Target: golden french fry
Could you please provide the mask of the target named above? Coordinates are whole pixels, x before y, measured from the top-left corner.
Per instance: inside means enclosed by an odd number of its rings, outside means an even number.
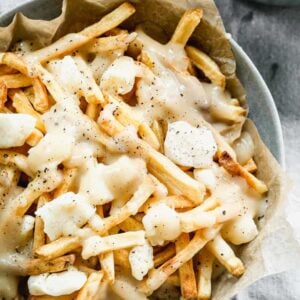
[[[243,164],[243,168],[250,173],[255,173],[257,170],[257,166],[254,160],[253,159],[252,157],[244,166]]]
[[[110,13],[101,18],[100,21],[86,28],[79,33],[75,34],[69,34],[65,36],[57,41],[46,47],[36,51],[31,54],[27,55],[26,59],[31,60],[34,58],[42,63],[54,58],[70,53],[91,41],[93,38],[97,37],[110,30],[116,27],[128,18],[135,12],[135,8],[129,3],[125,2],[118,7]]]
[[[36,216],[35,219],[34,233],[33,237],[33,241],[32,250],[35,255],[36,250],[45,244],[45,240],[44,227],[43,220],[38,216]],[[49,194],[45,194],[41,195],[38,201],[37,208],[39,208],[46,204],[51,199]]]
[[[155,290],[161,286],[167,279],[168,277],[179,269],[182,265],[188,261],[207,244],[208,241],[214,238],[217,234],[221,227],[217,226],[209,230],[209,235],[206,234],[206,231],[196,231],[195,235],[186,247],[169,260],[162,265],[157,269],[153,269],[149,271],[148,275],[148,279],[145,280],[142,288],[147,294],[151,294]]]
[[[99,105],[92,103],[88,103],[87,106],[85,113],[85,114],[91,118],[91,119],[96,120],[99,114],[100,109]]]
[[[226,79],[224,75],[221,72],[218,65],[206,54],[200,50],[196,48],[191,46],[187,46],[186,49],[187,54],[191,60],[194,65],[202,71],[207,78],[211,80],[211,82],[219,86],[223,89],[225,89]]]
[[[69,191],[69,189],[74,181],[77,174],[77,168],[73,168],[69,169],[64,169],[62,174],[63,176],[62,182],[60,186],[55,190],[54,194],[54,198],[56,198],[65,193]]]
[[[7,87],[5,83],[6,82],[0,81],[0,111],[2,111],[4,107],[4,105],[7,100]]]
[[[31,102],[35,110],[39,112],[46,112],[49,108],[49,101],[47,91],[44,85],[39,78],[34,78],[33,81],[34,98],[32,100],[32,102]]]
[[[154,267],[157,267],[161,265],[174,256],[175,256],[176,252],[175,248],[173,243],[170,243],[168,246],[154,256]]]
[[[166,283],[172,286],[180,287],[180,279],[178,274],[176,273],[175,273],[171,275],[167,278]]]
[[[101,271],[97,271],[99,272],[94,272],[90,274],[86,282],[79,292],[76,298],[76,300],[94,300],[98,290],[101,281],[103,277],[103,272]]]
[[[121,230],[125,232],[128,231],[136,231],[143,230],[144,228],[142,223],[131,217],[126,218],[124,221],[119,224],[118,225],[118,226]]]
[[[33,147],[34,146],[38,144],[39,142],[43,137],[43,133],[39,130],[35,128],[30,135],[26,140],[26,143],[31,146]]]
[[[231,175],[236,176],[240,176],[244,178],[250,187],[251,187],[258,192],[258,193],[263,194],[268,191],[268,188],[265,183],[264,183],[246,170],[246,169],[237,162],[225,151],[224,150],[219,157],[219,164],[227,170]]]
[[[229,272],[235,276],[239,276],[243,274],[245,270],[244,266],[241,260],[235,256],[234,252],[231,248],[221,236],[222,235],[217,235],[214,239],[207,244],[207,248],[218,260]]]
[[[41,119],[41,117],[39,113],[33,109],[28,99],[22,90],[18,89],[10,89],[8,93],[9,97],[12,99],[13,105],[17,112],[22,113],[28,114],[36,118],[36,128],[40,130],[43,133],[45,133],[45,127]]]
[[[71,255],[62,256],[58,258],[51,260],[47,260],[36,258],[38,259],[32,259],[24,262],[23,268],[26,275],[36,275],[44,273],[50,273],[59,272],[65,270],[71,265],[73,264],[75,260],[75,255],[73,254],[69,254]]]
[[[199,300],[203,300],[210,299],[211,295],[211,283],[212,277],[211,279],[213,267],[214,257],[211,253],[204,248],[204,249],[200,251],[198,258],[198,264],[197,262],[198,270],[198,291],[197,295]]]
[[[1,75],[0,77],[0,81],[4,82],[8,89],[16,88],[27,87],[32,85],[32,79],[23,74],[10,74],[8,75]]]
[[[1,53],[0,56],[0,64],[2,64],[12,69],[18,70],[19,72],[28,76],[29,74],[26,64],[22,58],[14,53],[10,52],[5,52],[7,53]],[[6,68],[7,72],[8,71],[10,70]]]
[[[152,125],[151,127],[159,142],[159,146],[158,150],[162,153],[164,153],[164,139],[165,139],[162,127],[160,123],[156,120],[154,120]]]
[[[185,299],[196,299],[197,297],[197,290],[195,274],[193,266],[193,261],[194,260],[190,259],[179,268],[179,273],[181,292],[181,296]],[[187,233],[182,233],[176,240],[175,244],[176,248],[176,252],[177,254],[181,251],[186,247],[187,247],[190,241],[189,234]]]
[[[3,75],[15,74],[19,72],[17,70],[10,67],[6,65],[1,64],[3,65],[0,65],[0,76]]]
[[[203,15],[203,10],[200,8],[195,8],[187,10],[186,10],[184,14],[181,18],[175,30],[171,39],[171,42],[180,44],[185,45],[191,36],[193,32],[197,26],[200,22]]]
[[[78,293],[74,293],[69,295],[53,296],[46,295],[40,296],[29,296],[29,300],[74,300],[77,294]]]
[[[120,249],[118,250],[113,251],[114,257],[114,259],[116,266],[122,267],[123,270],[131,271],[131,266],[129,260],[129,250],[127,249]]]
[[[35,251],[37,255],[43,258],[53,259],[61,256],[65,254],[73,251],[81,246],[80,238],[76,236],[72,236],[74,237],[62,237],[54,241],[47,244],[43,245],[36,249],[36,251]]]

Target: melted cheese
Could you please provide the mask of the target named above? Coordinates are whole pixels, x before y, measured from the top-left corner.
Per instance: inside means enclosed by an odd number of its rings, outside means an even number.
[[[87,279],[87,277],[85,273],[77,270],[76,268],[70,268],[69,270],[58,273],[51,273],[53,274],[46,273],[29,277],[28,282],[28,286],[30,294],[34,296],[46,295],[55,296],[67,295],[71,294],[76,291],[77,291],[83,286]]]
[[[173,123],[169,124],[164,144],[165,154],[167,157],[177,164],[184,166],[199,168],[207,168],[211,166],[213,162],[213,157],[217,149],[217,145],[211,132],[205,127],[201,127],[197,128],[193,127],[188,123],[183,121],[178,121]]]
[[[33,130],[35,126],[36,120],[35,118],[29,115],[25,114],[10,114],[0,113],[0,129],[1,135],[0,144],[0,148],[6,148],[22,146]]]
[[[44,223],[44,230],[50,239],[50,240],[54,240],[60,237],[60,236],[77,235],[81,227],[87,223],[89,219],[93,216],[95,212],[95,208],[89,204],[85,197],[70,192],[65,194],[64,194],[43,206],[36,211],[36,215],[41,217]]]

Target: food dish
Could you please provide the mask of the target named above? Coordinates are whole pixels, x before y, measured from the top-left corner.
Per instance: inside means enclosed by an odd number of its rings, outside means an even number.
[[[112,288],[118,294],[126,286],[133,297],[142,297],[141,293],[150,294],[164,283],[178,269],[183,297],[208,297],[210,292],[210,283],[207,279],[213,264],[198,266],[199,279],[198,290],[191,258],[208,243],[207,248],[200,256],[212,262],[211,253],[234,275],[242,275],[244,267],[224,239],[236,244],[248,242],[256,236],[257,232],[253,218],[258,215],[257,201],[267,190],[266,185],[250,173],[256,171],[251,136],[244,132],[240,141],[236,141],[245,118],[246,110],[225,91],[225,79],[218,67],[205,53],[191,46],[186,47],[190,62],[183,50],[192,32],[201,20],[202,9],[188,10],[180,21],[169,43],[165,46],[160,45],[142,32],[130,33],[116,27],[134,12],[132,5],[124,4],[95,24],[76,34],[72,34],[41,50],[26,52],[27,43],[15,47],[23,57],[8,53],[1,55],[2,64],[21,72],[17,75],[13,70],[3,67],[2,104],[6,102],[6,88],[11,102],[4,110],[2,125],[5,130],[10,129],[8,122],[16,123],[9,113],[11,109],[31,115],[31,120],[17,120],[23,135],[9,134],[3,147],[21,146],[25,142],[31,146],[28,158],[12,152],[3,151],[3,164],[12,164],[33,179],[22,193],[7,204],[1,219],[2,229],[10,227],[12,214],[22,217],[39,197],[32,249],[41,258],[25,261],[23,273],[31,275],[28,283],[31,294],[50,293],[54,296],[66,292],[50,285],[47,281],[64,280],[75,275],[77,287],[69,287],[68,294],[81,288],[77,297],[83,300],[96,283],[114,281]],[[135,279],[140,280],[151,270],[147,278],[142,281],[137,292],[128,279],[113,277],[119,266],[123,277],[128,265]],[[99,256],[102,271],[93,272],[100,266],[80,259],[76,249],[82,247],[82,259]],[[21,221],[28,238],[33,222],[29,215]],[[66,270],[67,264],[74,264],[82,271],[71,269],[58,275],[33,275]],[[202,84],[191,74],[196,74],[193,65],[197,66],[204,74]],[[115,254],[121,249],[126,257],[126,248],[133,248],[124,262]],[[159,268],[153,268],[153,253],[157,251]],[[10,177],[17,182],[19,172],[11,172],[9,166],[4,171],[15,175]],[[220,236],[221,224],[236,217],[234,224],[226,223]],[[93,40],[104,32],[109,32],[107,36]],[[166,246],[166,240],[172,244],[165,250],[159,246]],[[176,256],[171,250],[174,239]],[[112,203],[108,217],[107,203]],[[235,144],[235,152],[227,143]],[[44,232],[50,242],[45,244]],[[125,49],[131,56],[123,56]],[[129,172],[124,179],[124,168]],[[164,251],[173,255],[166,258]],[[226,202],[235,195],[233,202]],[[225,191],[229,191],[230,197],[226,197]],[[103,107],[98,118],[99,107]],[[87,281],[83,274],[89,274]]]

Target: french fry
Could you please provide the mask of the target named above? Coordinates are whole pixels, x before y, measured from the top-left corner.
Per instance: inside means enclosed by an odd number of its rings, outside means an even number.
[[[2,111],[4,107],[4,105],[7,100],[7,87],[5,83],[6,82],[0,81],[0,111]]]
[[[191,258],[190,260],[183,264],[179,269],[179,274],[181,291],[181,295],[183,299],[196,299],[197,297],[197,290],[195,274],[193,266],[193,261]],[[190,241],[189,234],[187,233],[182,233],[177,239],[175,243],[176,248],[176,252],[177,254],[184,249],[188,245]]]
[[[213,238],[217,234],[220,229],[220,225],[216,227],[209,230],[209,235],[206,235],[206,232],[196,231],[195,235],[186,247],[169,260],[162,265],[157,269],[153,269],[148,272],[148,277],[142,286],[142,288],[146,293],[150,295],[153,291],[160,287],[167,279],[168,277],[179,269],[182,265],[188,261],[207,244],[208,241]]]
[[[49,103],[47,91],[45,87],[39,78],[34,78],[33,81],[33,85],[34,97],[31,103],[36,111],[44,113],[45,112],[49,109]]]
[[[245,270],[244,266],[241,260],[235,256],[235,255],[232,249],[220,235],[217,235],[214,239],[207,244],[207,248],[229,272],[235,276],[239,276],[243,274]]]
[[[198,256],[198,286],[197,299],[202,300],[210,299],[211,295],[211,283],[212,277],[211,279],[213,267],[214,257],[211,253],[204,248],[205,249],[201,250]]]
[[[45,127],[41,119],[41,117],[39,113],[34,110],[24,92],[19,89],[10,89],[8,93],[9,97],[11,98],[13,103],[13,107],[15,108],[18,113],[23,113],[28,114],[32,116],[36,119],[36,128],[40,130],[42,133],[46,133]]]
[[[136,231],[143,230],[144,228],[142,223],[131,217],[129,217],[122,222],[118,224],[118,226],[121,230],[125,232],[128,231]]]
[[[64,169],[62,174],[63,176],[62,182],[60,186],[55,190],[54,194],[54,198],[56,198],[65,193],[68,192],[70,187],[74,181],[78,171],[77,168],[72,168],[68,169]]]
[[[73,264],[75,260],[75,255],[73,254],[69,254],[71,255],[62,256],[58,258],[51,260],[47,260],[36,258],[38,259],[32,259],[24,262],[22,269],[24,269],[25,274],[28,275],[38,275],[44,273],[51,273],[58,272],[66,270],[69,266]]]
[[[27,87],[32,85],[32,79],[22,74],[11,74],[7,75],[1,75],[0,78],[0,82],[3,81],[8,89],[16,88]]]
[[[46,295],[40,296],[29,296],[29,300],[74,300],[77,294],[78,293],[74,293],[69,295],[53,296]]]
[[[36,146],[43,137],[43,133],[39,130],[35,128],[30,135],[26,140],[26,143],[31,146]]]
[[[122,267],[123,270],[131,271],[131,266],[129,260],[129,250],[127,249],[120,249],[118,250],[113,251],[114,257],[114,259],[116,266]]]
[[[126,248],[130,248],[136,246],[145,244],[145,231],[136,231],[134,232],[128,232],[112,235],[101,237],[95,236],[87,239],[83,242],[83,246],[82,257],[87,260],[89,257],[97,255],[111,251]]]
[[[37,255],[43,258],[53,259],[61,256],[73,251],[81,246],[81,242],[79,237],[75,236],[71,236],[73,237],[62,237],[54,241],[47,244],[43,245],[36,249],[36,251],[35,251]]]
[[[176,252],[175,248],[173,243],[170,243],[167,247],[158,253],[154,256],[154,266],[155,268],[161,265],[174,256],[175,256]]]
[[[166,283],[172,286],[180,287],[180,279],[178,274],[176,273],[175,273],[171,275],[167,278]]]
[[[268,188],[265,183],[264,183],[249,172],[237,162],[225,151],[223,152],[222,152],[219,158],[219,164],[227,170],[231,175],[236,176],[240,176],[244,178],[248,185],[258,192],[258,193],[263,194],[268,191]]]
[[[123,207],[118,210],[116,214],[110,216],[104,219],[104,222],[103,227],[98,229],[97,232],[101,235],[108,231],[111,228],[119,224],[128,218],[129,216],[134,215],[138,212],[138,210],[143,204],[151,195],[153,193],[154,189],[153,183],[149,177],[146,177],[144,181],[139,187],[132,197]]]
[[[33,254],[35,254],[36,250],[45,244],[45,240],[44,227],[43,220],[38,216],[35,217],[35,222],[33,239],[33,243],[32,248]],[[41,195],[38,201],[37,208],[39,208],[46,204],[46,203],[50,201],[50,197],[49,194],[45,194]]]
[[[250,173],[255,173],[257,170],[257,166],[254,160],[253,159],[252,157],[243,167],[247,171]]]
[[[19,72],[17,70],[10,67],[6,65],[2,64],[1,66],[0,64],[0,76],[3,75],[15,74]]]
[[[211,80],[211,82],[219,86],[223,89],[225,89],[226,79],[224,75],[221,72],[218,65],[206,54],[200,50],[196,48],[191,46],[187,46],[186,49],[187,54],[191,60],[193,64],[203,72],[207,78]]]
[[[175,30],[171,39],[172,44],[173,43],[177,43],[183,45],[185,45],[200,22],[203,15],[203,10],[200,8],[195,8],[187,10],[181,18]]]
[[[76,298],[76,300],[91,300],[95,299],[100,283],[103,277],[103,272],[99,271],[100,272],[94,272],[90,274],[86,282],[79,292]]]
[[[159,142],[159,146],[158,150],[162,153],[164,153],[164,135],[162,127],[160,123],[156,120],[154,120],[152,125],[151,127]]]
[[[26,57],[29,61],[34,59],[42,63],[54,58],[62,56],[70,53],[91,41],[93,38],[97,37],[110,30],[116,27],[128,18],[135,12],[135,8],[129,3],[125,2],[118,7],[110,13],[100,19],[100,21],[86,28],[79,33],[75,34],[69,34],[65,36],[57,41],[46,47],[36,51]]]
[[[96,120],[99,114],[100,109],[99,105],[92,103],[88,103],[87,106],[85,114],[91,118],[91,119]]]
[[[18,70],[21,73],[28,76],[29,74],[26,64],[22,58],[14,53],[10,52],[5,52],[7,53],[1,53],[0,56],[0,64],[6,65],[8,67],[12,69]],[[6,68],[6,72],[10,70]]]

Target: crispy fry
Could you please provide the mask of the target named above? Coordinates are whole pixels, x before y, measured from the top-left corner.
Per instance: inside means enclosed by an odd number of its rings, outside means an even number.
[[[121,249],[113,251],[115,264],[118,266],[122,267],[122,269],[129,271],[131,270],[131,266],[129,262],[129,250],[127,249]]]
[[[7,53],[1,53],[0,56],[0,64],[3,64],[10,68],[17,70],[21,73],[27,75],[28,77],[28,69],[26,65],[26,64],[22,58],[14,53],[10,52],[5,52]]]
[[[97,37],[110,30],[116,27],[129,17],[135,12],[135,8],[129,3],[125,2],[110,13],[100,19],[100,21],[86,28],[77,34],[69,34],[48,46],[40,50],[34,52],[26,57],[28,60],[32,60],[33,57],[42,63],[54,58],[70,53],[91,41],[93,38]]]
[[[155,268],[161,265],[171,258],[171,257],[175,256],[176,252],[175,248],[173,243],[170,243],[168,246],[154,256],[154,266]]]
[[[190,260],[183,264],[179,269],[179,273],[181,292],[181,296],[185,299],[196,299],[197,297],[197,290],[195,274],[193,266],[193,261],[191,258]],[[186,233],[182,233],[177,239],[175,243],[176,247],[176,252],[177,254],[181,251],[188,245],[190,241],[189,234]]]
[[[196,48],[191,46],[187,46],[186,49],[187,54],[191,60],[194,65],[202,71],[205,75],[205,76],[211,80],[211,82],[219,86],[223,89],[225,89],[226,79],[224,75],[221,72],[217,64],[206,54],[200,50]]]
[[[211,295],[211,278],[214,259],[214,256],[208,251],[207,251],[205,247],[199,254],[198,259],[198,291],[197,295],[199,300],[210,299]]]
[[[29,300],[74,300],[77,294],[78,293],[74,293],[69,295],[55,296],[44,295],[42,296],[29,296]]]
[[[257,166],[254,160],[253,159],[252,157],[243,167],[246,168],[244,169],[250,173],[255,173],[257,170]]]
[[[248,185],[254,189],[259,193],[262,194],[268,191],[268,188],[265,183],[264,183],[249,172],[237,162],[225,151],[223,152],[222,152],[219,158],[219,164],[225,168],[231,175],[236,176],[240,176],[244,178],[248,184]]]
[[[34,255],[36,251],[36,250],[45,244],[45,240],[44,227],[43,220],[38,216],[36,216],[35,219],[35,224],[34,231],[33,242],[32,249]],[[46,204],[46,203],[50,201],[50,195],[48,194],[45,194],[41,195],[38,201],[37,208],[39,208]]]
[[[38,144],[39,142],[43,137],[43,133],[39,130],[35,128],[30,135],[26,140],[26,143],[31,146],[33,147],[34,146]]]
[[[0,65],[0,76],[3,75],[15,74],[19,72],[17,70],[10,67],[6,65]]]
[[[227,270],[235,276],[239,276],[243,274],[245,270],[244,266],[241,260],[235,256],[234,252],[231,248],[220,235],[217,235],[214,239],[207,244],[207,248],[218,260],[221,264],[225,266]]]
[[[39,113],[34,110],[24,92],[19,89],[11,89],[13,90],[9,90],[8,94],[11,99],[12,99],[13,105],[17,112],[22,113],[28,114],[36,118],[36,128],[40,130],[43,133],[45,133],[45,127],[41,119],[41,117]]]
[[[35,110],[42,113],[47,111],[49,107],[49,103],[47,91],[45,87],[39,78],[34,78],[33,81],[34,98],[33,98],[32,102],[31,102]]]
[[[162,127],[160,123],[156,120],[154,120],[151,129],[152,127],[152,130],[156,136],[158,141],[159,141],[159,146],[158,150],[162,153],[164,153],[164,135]]]
[[[209,235],[206,235],[206,231],[202,232],[203,231],[196,231],[195,235],[193,238],[185,248],[157,269],[154,269],[149,272],[148,279],[144,282],[144,286],[142,287],[147,294],[151,294],[155,290],[161,286],[167,279],[168,277],[179,269],[182,265],[188,261],[207,244],[207,242],[213,238],[217,234],[220,229],[220,225],[216,227],[209,230]]]
[[[99,106],[99,105],[92,103],[88,103],[87,106],[85,114],[91,118],[91,119],[96,120],[99,114],[100,109]]]
[[[142,223],[131,217],[126,218],[124,221],[119,224],[118,225],[118,226],[121,230],[125,232],[128,231],[136,231],[143,230],[144,228]]]
[[[0,81],[3,81],[7,87],[7,88],[11,89],[12,88],[16,88],[27,87],[32,85],[32,79],[22,74],[11,74],[7,75],[1,75],[0,77]]]
[[[59,257],[76,249],[80,247],[81,243],[79,237],[74,236],[72,237],[62,237],[50,243],[44,245],[36,249],[36,254],[41,257],[45,258],[52,259]]]
[[[0,81],[0,111],[2,111],[4,107],[4,105],[7,100],[7,87],[5,83],[6,82]]]
[[[76,298],[76,300],[91,300],[95,299],[100,283],[103,277],[103,272],[99,271],[100,272],[94,272],[90,274],[86,282],[79,292]]]
[[[54,198],[56,198],[65,193],[69,191],[69,189],[74,181],[77,174],[77,168],[72,168],[70,169],[64,169],[63,172],[63,177],[61,185],[55,190],[54,194]]]
[[[189,39],[195,29],[200,22],[203,14],[203,10],[200,8],[193,8],[195,9],[191,9],[187,10],[181,18],[175,30],[171,39],[171,42],[180,44],[185,45]]]
[[[27,275],[36,275],[44,273],[50,273],[59,272],[65,270],[71,265],[73,264],[75,260],[75,255],[73,254],[69,254],[71,255],[62,256],[58,258],[51,260],[47,260],[36,258],[38,259],[33,259],[26,261],[22,267]]]

